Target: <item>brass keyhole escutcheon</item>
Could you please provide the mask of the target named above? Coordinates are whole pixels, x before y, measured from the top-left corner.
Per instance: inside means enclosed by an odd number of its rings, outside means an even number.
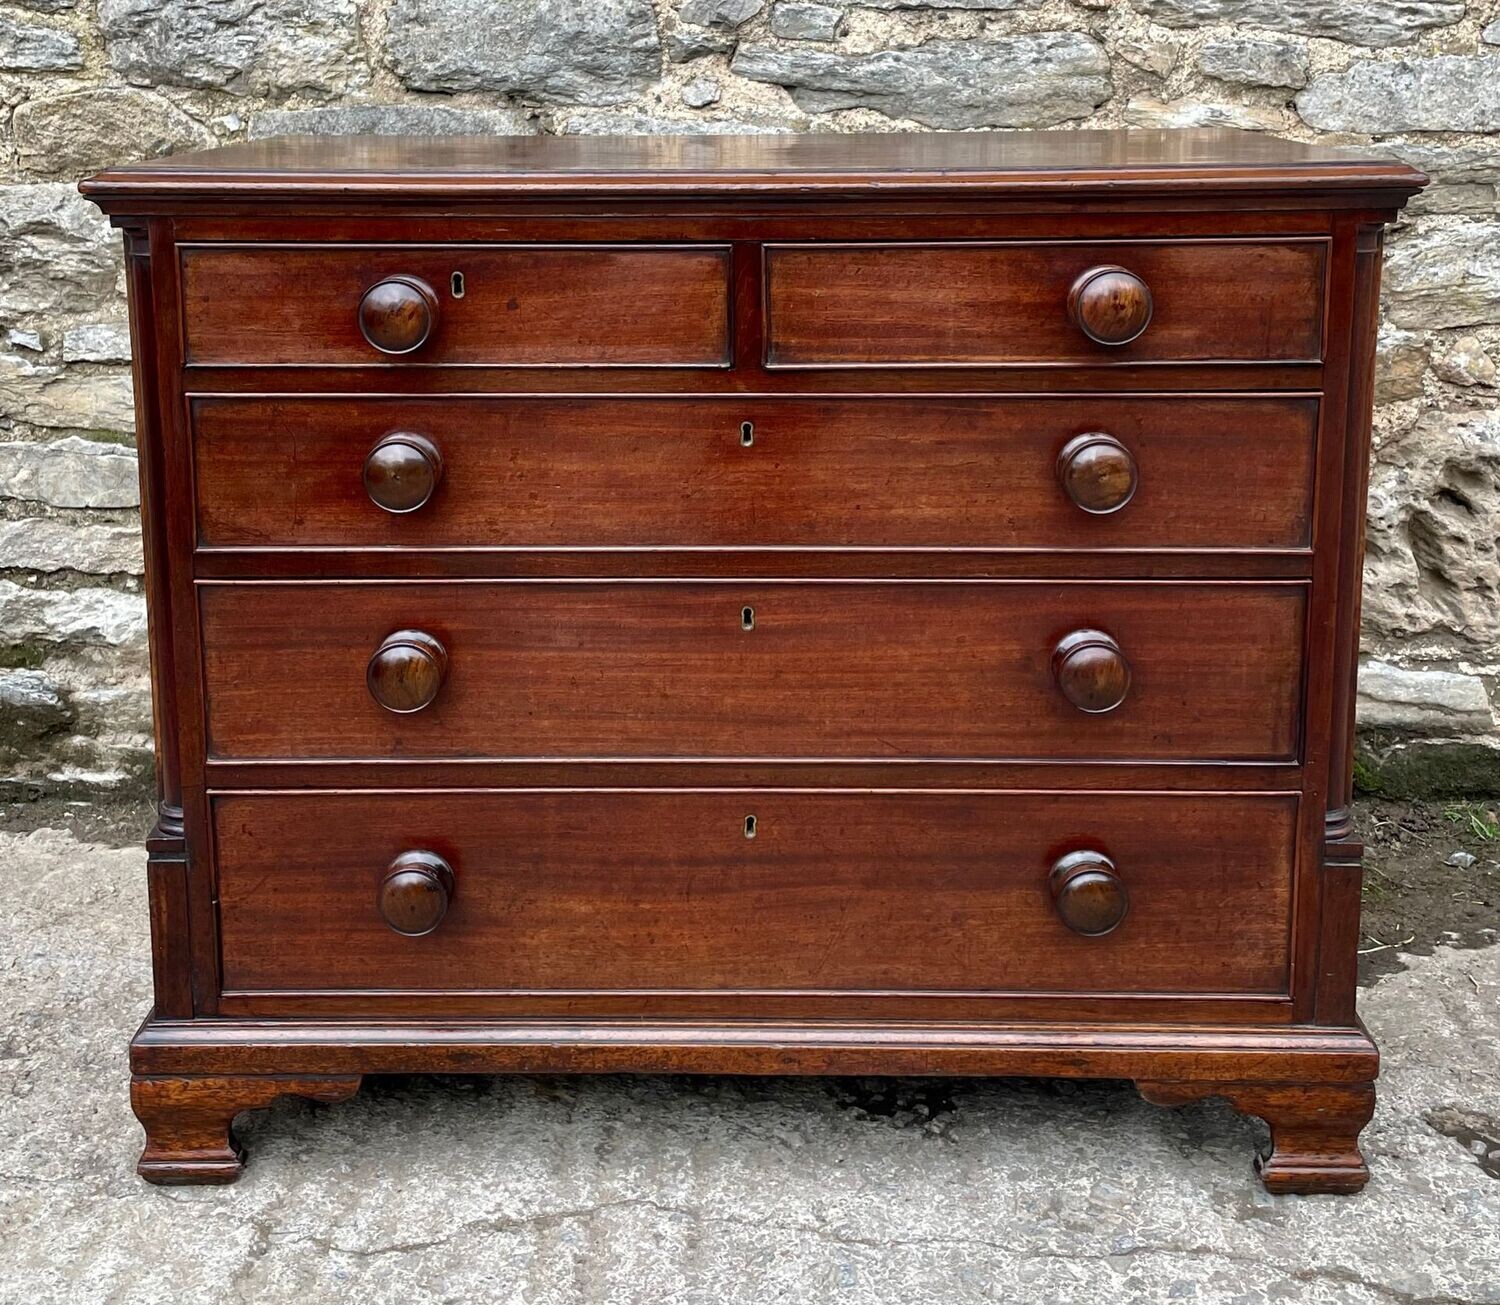
[[[754,427],[753,423],[749,421],[741,422],[740,429],[740,444],[745,447],[749,447],[753,445],[754,441]]]
[[[754,814],[750,814],[745,817],[743,826],[744,836],[747,840],[754,839],[757,835],[757,818]]]
[[[754,608],[750,606],[744,606],[741,611],[741,628],[746,631],[754,631],[756,620]]]

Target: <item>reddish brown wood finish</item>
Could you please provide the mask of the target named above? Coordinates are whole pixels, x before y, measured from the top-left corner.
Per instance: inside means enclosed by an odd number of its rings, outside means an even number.
[[[1257,1170],[1267,1189],[1280,1194],[1351,1193],[1363,1189],[1370,1173],[1358,1145],[1358,1135],[1374,1114],[1375,1096],[1373,1082],[1344,1084],[1268,1083],[1167,1083],[1140,1082],[1137,1087],[1146,1099],[1160,1105],[1176,1106],[1208,1097],[1221,1097],[1240,1112],[1261,1117],[1271,1128],[1271,1150],[1257,1161]]]
[[[773,366],[1103,362],[1314,360],[1321,358],[1326,241],[1153,241],[1111,243],[1059,242],[1004,244],[967,243],[768,247],[766,254],[768,361]],[[1098,312],[1098,331],[1121,341],[1100,343],[1074,320],[1069,307],[1081,277],[1114,264],[1128,264],[1129,275],[1150,288],[1149,299],[1137,293],[1127,310],[1114,315],[1105,305],[1116,300],[1106,287]]]
[[[246,1156],[231,1128],[236,1115],[246,1110],[267,1107],[283,1096],[298,1096],[326,1103],[343,1102],[359,1091],[360,1075],[328,1076],[263,1075],[249,1076],[149,1076],[136,1074],[131,1083],[131,1105],[146,1132],[146,1144],[136,1168],[141,1177],[157,1185],[222,1184],[233,1182],[242,1174]]]
[[[1295,760],[1298,748],[1304,591],[1302,584],[768,583],[744,582],[215,584],[200,587],[210,755],[223,758],[541,757],[868,758],[985,758]],[[441,693],[429,674],[389,712],[374,707],[366,690],[366,662],[393,629],[418,628],[448,651]],[[1122,683],[1097,638],[1087,666],[1055,665],[1054,650],[1064,635],[1091,629],[1113,640],[1129,660],[1129,693],[1110,711],[1103,697]]]
[[[1106,265],[1086,270],[1075,279],[1069,291],[1067,303],[1069,317],[1082,333],[1095,343],[1107,345],[1125,345],[1137,339],[1152,321],[1154,301],[1149,287],[1140,277],[1123,267]]]
[[[368,1073],[593,1072],[1052,1074],[1130,1078],[1163,1103],[1217,1094],[1272,1125],[1266,1185],[1282,1191],[1352,1191],[1378,1058],[1353,1013],[1360,865],[1346,810],[1380,227],[1425,179],[1404,165],[1236,132],[1083,132],[818,137],[265,140],[110,171],[83,186],[126,229],[161,799],[148,868],[157,1005],[131,1047],[150,1179],[225,1182],[239,1171],[232,1115],[290,1093],[336,1100]],[[1087,715],[1063,697],[1051,653],[1079,629],[1114,639],[1132,674],[1120,705]],[[451,663],[430,704],[396,716],[370,696],[413,686],[368,660],[401,629],[436,638]]]
[[[1296,803],[1283,797],[964,793],[648,792],[219,796],[214,803],[226,989],[274,991],[365,990],[360,1011],[381,1013],[381,990],[703,990],[723,993],[725,1014],[743,1009],[745,992],[805,992],[810,1015],[838,1009],[813,994],[897,991],[1084,993],[1284,993],[1287,989],[1290,891]],[[1058,856],[1081,847],[1104,850],[1130,885],[1131,915],[1106,937],[1080,937],[1055,910],[1049,876]],[[394,938],[374,900],[396,857],[416,848],[442,855],[460,884],[440,928],[417,940]]]
[[[728,361],[728,257],[724,247],[686,246],[671,248],[346,245],[285,247],[206,245],[180,248],[186,359],[191,364],[499,364],[584,366],[625,365],[725,366]],[[377,300],[386,310],[375,315],[369,295],[373,287],[406,285],[405,297],[393,291]],[[424,316],[414,284],[437,295]],[[454,273],[464,277],[463,298],[454,295]]]
[[[1316,399],[1294,397],[806,399],[762,396],[713,399],[201,399],[192,404],[200,537],[210,547],[855,547],[1112,549],[1123,548],[1299,548],[1310,544]],[[410,439],[411,431],[441,449],[443,482],[422,512],[397,518],[373,509],[365,490],[371,447]],[[1097,432],[1089,449],[1076,449],[1060,484],[1057,460],[1085,432]]]

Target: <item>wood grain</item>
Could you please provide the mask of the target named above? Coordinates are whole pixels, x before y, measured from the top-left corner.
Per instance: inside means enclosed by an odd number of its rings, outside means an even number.
[[[1087,795],[773,793],[586,793],[222,795],[214,802],[225,983],[231,989],[941,989],[1088,992],[1286,992],[1295,801],[1287,798]],[[1108,937],[1084,938],[1071,931],[1053,904],[1048,875],[1057,856],[1082,845],[1107,851],[1131,894],[1131,915]],[[394,857],[413,848],[434,851],[452,865],[457,886],[441,926],[424,938],[396,938],[376,908],[376,892]],[[378,991],[364,1005],[380,1010]]]
[[[224,398],[196,400],[192,407],[201,544],[208,547],[803,548],[1294,548],[1309,545],[1317,400],[1304,397],[1080,397],[816,399],[754,395],[737,398]],[[362,477],[366,457],[396,428],[428,438],[441,452],[442,482],[422,509],[395,517],[372,506]],[[1104,431],[1127,448],[1136,465],[1136,495],[1121,511],[1094,516],[1075,505],[1057,474],[1058,455],[1076,435]]]
[[[388,367],[435,364],[724,366],[728,360],[728,250],[724,247],[338,245],[181,247],[185,360],[190,364],[365,364]],[[360,298],[377,282],[399,276],[419,278],[437,291],[442,311],[418,353],[392,359],[376,350],[359,331]],[[464,297],[455,298],[450,281],[455,271],[464,274]]]
[[[1326,241],[1154,241],[1102,242],[787,245],[766,247],[767,363],[774,367],[837,365],[1073,363],[1121,366],[1146,362],[1213,360],[1313,361],[1321,358]],[[1099,264],[1120,266],[1147,284],[1155,308],[1148,327],[1130,344],[1110,345],[1091,341],[1068,317],[1069,292],[1079,276]]]
[[[487,583],[207,584],[200,586],[210,755],[221,758],[449,757],[992,758],[1292,760],[1298,750],[1304,587],[1298,584],[872,583]],[[365,680],[369,655],[393,630],[417,627],[441,642],[450,656],[447,677],[433,705],[411,716],[395,717],[370,701]],[[1105,715],[1088,715],[1067,702],[1052,676],[1056,641],[1078,627],[1112,634],[1132,664],[1132,689],[1123,705]],[[742,628],[746,608],[753,610],[754,630]]]

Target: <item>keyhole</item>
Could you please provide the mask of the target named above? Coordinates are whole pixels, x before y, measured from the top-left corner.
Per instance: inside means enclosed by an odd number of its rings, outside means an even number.
[[[742,446],[749,447],[753,445],[754,439],[754,427],[752,422],[746,421],[741,423],[740,430],[740,442]]]
[[[746,816],[744,820],[744,837],[747,839],[755,839],[757,832],[757,819],[755,815],[751,814]]]
[[[465,279],[464,274],[460,271],[454,271],[451,275],[450,282],[452,297],[459,300],[465,296]]]
[[[741,612],[741,621],[742,629],[746,631],[752,631],[755,627],[755,613],[753,607],[745,606]]]

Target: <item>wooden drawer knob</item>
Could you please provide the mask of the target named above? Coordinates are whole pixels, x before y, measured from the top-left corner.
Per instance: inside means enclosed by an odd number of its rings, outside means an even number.
[[[1153,302],[1150,290],[1141,278],[1119,266],[1105,265],[1089,269],[1074,281],[1068,297],[1069,318],[1091,340],[1104,345],[1122,345],[1133,341],[1143,333],[1152,318]]]
[[[386,435],[371,449],[364,463],[363,481],[366,492],[375,505],[394,515],[415,512],[430,500],[442,476],[443,462],[440,451],[432,441],[419,434],[397,431]]]
[[[432,933],[444,918],[454,892],[455,878],[452,868],[442,857],[429,851],[413,850],[398,855],[390,864],[381,882],[377,895],[377,907],[386,924],[397,933],[417,937]]]
[[[1111,859],[1102,853],[1086,850],[1071,853],[1059,859],[1050,872],[1049,883],[1055,906],[1063,922],[1073,931],[1084,936],[1101,936],[1114,930],[1125,919],[1129,904],[1128,892]]]
[[[367,685],[372,698],[388,711],[404,714],[419,711],[431,704],[443,683],[448,665],[448,654],[441,642],[427,633],[417,630],[399,630],[386,637],[370,659],[367,670]]]
[[[1110,635],[1098,630],[1085,629],[1071,632],[1059,642],[1053,652],[1052,667],[1057,684],[1066,698],[1079,710],[1090,713],[1104,713],[1116,708],[1124,701],[1131,682],[1130,666],[1118,644]]]
[[[427,283],[416,277],[401,275],[382,279],[367,290],[361,299],[358,312],[359,327],[366,341],[383,353],[394,355],[409,354],[421,347],[429,338],[437,324],[439,308],[437,296]]]
[[[1118,511],[1130,501],[1136,491],[1138,478],[1135,460],[1129,450],[1118,440],[1104,432],[1089,432],[1071,438],[1059,453],[1057,472],[1062,487],[1074,504],[1088,514],[1105,515]]]

